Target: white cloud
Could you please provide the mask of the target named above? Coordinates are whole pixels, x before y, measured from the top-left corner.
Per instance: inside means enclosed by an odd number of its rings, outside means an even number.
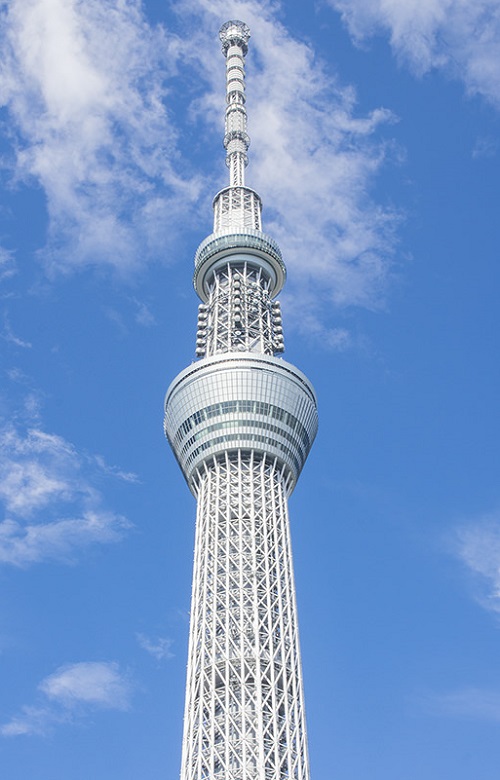
[[[45,191],[49,221],[49,244],[43,256],[50,271],[84,264],[112,266],[126,274],[163,249],[167,238],[176,228],[179,212],[185,212],[198,194],[200,182],[176,169],[176,130],[162,102],[165,95],[164,82],[176,60],[175,47],[160,28],[149,26],[143,16],[140,0],[16,0],[2,5],[0,43],[0,103],[8,108],[14,136],[15,176],[37,182]]]
[[[102,455],[96,455],[95,460],[101,470],[105,473],[116,477],[126,482],[133,483],[139,483],[140,481],[138,475],[132,472],[126,472],[115,466],[107,464]]]
[[[62,519],[34,524],[23,524],[11,519],[7,519],[0,523],[0,562],[23,567],[28,565],[46,560],[54,560],[71,563],[75,558],[76,553],[91,545],[115,542],[119,541],[130,524],[121,516],[108,512],[100,511],[98,512],[87,512],[80,516],[68,519]]]
[[[312,47],[292,37],[278,19],[279,5],[271,2],[248,0],[231,4],[231,15],[248,23],[252,33],[248,61],[249,81],[248,85],[249,131],[252,141],[247,181],[259,191],[264,201],[264,229],[279,241],[290,271],[290,291],[305,307],[313,305],[312,317],[325,321],[332,306],[360,305],[372,308],[379,305],[386,291],[399,218],[390,207],[377,203],[369,194],[392,150],[378,136],[380,130],[395,119],[387,109],[377,108],[366,116],[358,116],[354,89],[340,85],[335,75],[318,59]],[[179,6],[181,12],[203,20],[196,38],[183,53],[188,61],[199,58],[204,65],[197,70],[210,80],[211,90],[198,104],[220,133],[222,128],[223,59],[215,60],[214,41],[220,22],[229,14],[224,0],[186,0]],[[343,335],[338,343],[346,345]]]
[[[476,522],[465,525],[457,530],[455,548],[459,557],[469,570],[478,578],[479,590],[478,597],[481,604],[485,607],[496,612],[500,612],[500,515],[490,515]]]
[[[50,732],[55,725],[63,723],[72,723],[83,718],[93,711],[100,709],[111,709],[125,711],[129,709],[133,687],[128,675],[121,671],[118,664],[114,662],[80,662],[59,667],[53,674],[42,680],[38,687],[40,703],[23,707],[20,713],[0,727],[0,734],[5,737],[25,735],[44,735]]]
[[[29,377],[27,375],[23,370],[17,367],[6,369],[6,374],[8,379],[12,382],[22,385],[29,385],[30,383]]]
[[[61,667],[40,683],[39,690],[50,700],[61,703],[70,708],[80,703],[106,708],[125,710],[129,708],[130,704],[131,686],[129,681],[120,671],[117,663],[106,662],[83,662],[75,664],[71,664]]]
[[[14,716],[10,721],[0,726],[0,735],[6,737],[12,737],[24,735],[36,735],[43,736],[57,723],[61,723],[64,719],[61,714],[56,712],[49,708],[30,706],[25,706],[19,715]]]
[[[153,314],[150,309],[145,302],[132,298],[132,302],[136,308],[135,317],[135,321],[140,325],[145,327],[149,327],[155,324],[155,318]]]
[[[352,347],[355,342],[353,335],[346,327],[336,326],[330,326],[324,322],[316,310],[314,297],[303,292],[299,295],[287,292],[282,296],[282,307],[285,315],[286,321],[292,323],[295,330],[306,337],[320,342],[325,348],[337,351],[344,351]],[[301,311],[301,315],[298,319],[292,315],[294,311]]]
[[[51,502],[69,500],[75,491],[74,474],[78,467],[78,461],[75,450],[62,437],[48,434],[38,429],[29,429],[24,435],[12,425],[7,425],[3,428],[0,446],[0,497],[3,501],[8,512],[23,516],[31,515],[35,510],[41,509]]]
[[[68,269],[85,264],[108,264],[128,273],[148,259],[163,256],[174,235],[201,217],[206,225],[211,220],[209,197],[226,178],[222,152],[214,157],[193,177],[189,159],[200,138],[223,133],[224,61],[217,44],[218,27],[228,15],[226,0],[186,0],[173,4],[180,25],[190,33],[181,37],[147,24],[138,0],[13,0],[3,16],[3,74],[0,78],[0,92],[17,129],[16,174],[34,178],[45,191],[50,222],[49,246],[43,257],[50,268]],[[385,108],[376,108],[366,116],[358,115],[354,89],[343,86],[309,46],[293,37],[279,20],[280,5],[270,0],[245,0],[231,4],[230,15],[244,19],[252,27],[248,98],[252,144],[248,181],[264,198],[264,228],[280,242],[290,271],[290,292],[306,306],[314,305],[310,317],[334,335],[325,341],[343,349],[349,339],[328,325],[333,305],[376,307],[383,301],[391,271],[398,215],[370,194],[393,149],[379,135],[394,118]],[[182,120],[167,108],[187,105],[186,80],[206,91],[191,106],[189,126],[181,130]],[[140,309],[137,318],[145,325],[151,320],[147,309]],[[193,143],[181,139],[185,129]]]
[[[93,544],[119,541],[130,524],[126,518],[104,508],[102,494],[92,485],[91,459],[79,455],[73,446],[60,436],[46,433],[38,427],[26,429],[8,422],[0,429],[0,500],[5,508],[5,519],[0,524],[0,563],[22,566],[45,560],[73,561],[78,551]],[[118,476],[129,481],[132,475],[118,472]]]
[[[433,695],[428,698],[427,703],[435,713],[455,717],[461,717],[484,720],[500,721],[500,691],[484,689],[473,687],[468,687],[457,691]]]
[[[2,331],[1,336],[4,340],[17,346],[23,348],[28,349],[32,347],[32,344],[22,339],[13,332],[9,317],[6,312],[4,315],[4,326]]]
[[[155,639],[152,639],[141,633],[136,634],[140,647],[144,649],[158,661],[171,659],[174,656],[170,650],[172,644],[172,640],[163,637],[159,637]]]
[[[13,253],[10,251],[0,246],[0,282],[4,281],[9,278],[16,274],[16,268]]]
[[[482,136],[477,138],[472,153],[473,160],[495,157],[498,151],[498,139],[490,136]]]
[[[354,39],[359,42],[380,32],[388,32],[393,50],[400,60],[408,63],[414,73],[421,75],[433,68],[442,69],[453,77],[463,81],[469,94],[479,94],[500,109],[500,6],[497,0],[328,0],[332,7],[340,12]]]

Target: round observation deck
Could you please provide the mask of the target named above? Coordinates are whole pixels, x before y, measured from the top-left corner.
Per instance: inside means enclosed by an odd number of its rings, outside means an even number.
[[[193,280],[194,287],[200,298],[206,303],[209,297],[208,282],[213,271],[225,264],[230,260],[253,262],[264,270],[271,279],[270,296],[274,297],[282,290],[286,277],[286,269],[279,246],[276,241],[261,231],[250,229],[242,229],[231,233],[214,233],[208,236],[199,246],[195,256],[195,270]]]
[[[196,474],[203,464],[217,456],[235,450],[255,451],[273,457],[289,472],[293,489],[310,450],[317,431],[317,407],[314,389],[304,374],[287,362],[274,357],[226,353],[197,362],[180,373],[169,387],[165,400],[165,432],[191,490],[195,493]]]

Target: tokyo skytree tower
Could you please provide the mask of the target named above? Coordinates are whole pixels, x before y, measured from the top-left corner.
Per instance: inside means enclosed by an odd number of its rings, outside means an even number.
[[[244,183],[249,138],[246,131],[244,63],[250,33],[242,21],[229,21],[219,30],[227,71],[227,100],[224,143],[230,183],[214,198],[214,230],[196,250],[194,285],[200,299],[196,351],[199,359],[179,374],[168,389],[165,402],[165,432],[191,490],[198,503],[181,776],[181,780],[309,780],[309,772],[297,620],[287,504],[317,432],[317,410],[314,390],[306,377],[292,365],[274,355],[284,351],[280,305],[274,298],[283,288],[286,272],[278,244],[261,230],[261,198]]]

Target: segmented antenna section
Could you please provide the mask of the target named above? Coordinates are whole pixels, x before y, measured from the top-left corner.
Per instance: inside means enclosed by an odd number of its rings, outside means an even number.
[[[230,233],[243,229],[261,230],[261,214],[262,206],[260,198],[256,192],[245,186],[245,168],[248,163],[248,151],[250,139],[247,133],[247,114],[245,104],[245,56],[247,52],[250,33],[248,26],[242,22],[236,20],[225,23],[220,30],[220,37],[222,44],[222,50],[226,58],[226,103],[224,146],[226,150],[226,163],[229,169],[229,186],[218,193],[214,200],[214,233]]]

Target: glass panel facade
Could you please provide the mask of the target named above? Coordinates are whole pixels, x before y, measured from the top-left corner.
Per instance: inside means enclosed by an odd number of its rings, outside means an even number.
[[[315,396],[310,383],[298,370],[284,361],[263,355],[258,358],[227,354],[223,357],[207,359],[183,371],[168,390],[166,401],[165,432],[171,442],[187,481],[193,490],[196,470],[211,458],[229,450],[245,450],[269,454],[290,471],[292,488],[295,483],[309,452],[317,430],[317,416]]]

